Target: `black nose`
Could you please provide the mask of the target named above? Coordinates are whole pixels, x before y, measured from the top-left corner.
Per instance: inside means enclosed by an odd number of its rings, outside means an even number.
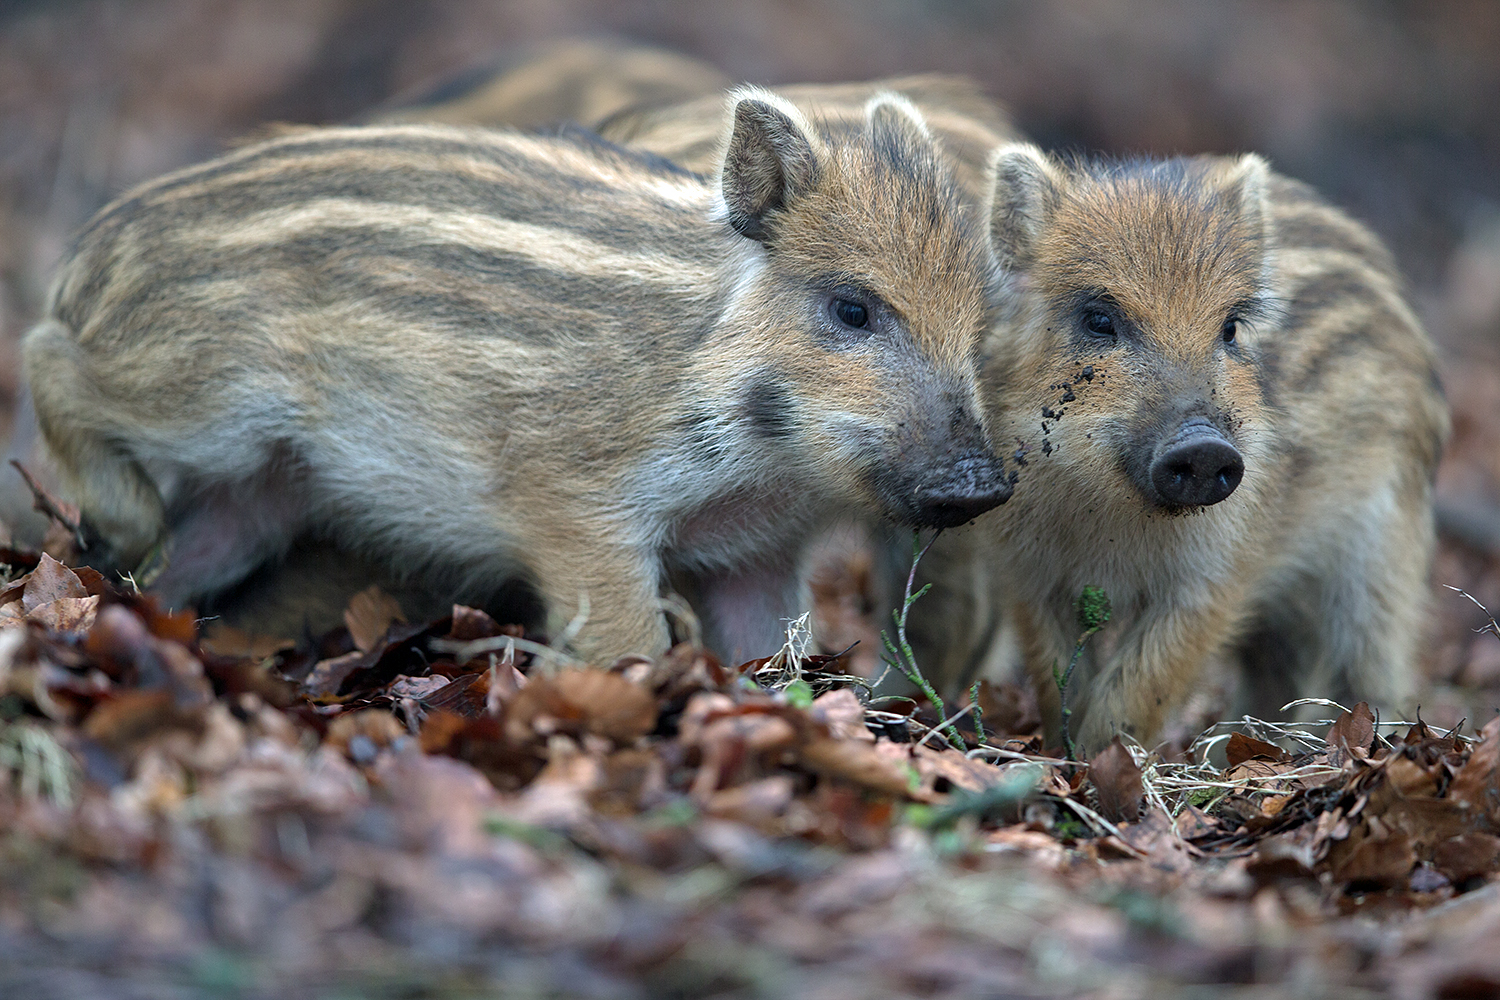
[[[1244,465],[1241,455],[1219,430],[1206,422],[1190,421],[1182,426],[1174,436],[1157,450],[1150,467],[1151,482],[1161,502],[1172,507],[1206,506],[1218,503],[1232,494],[1242,480]]]
[[[918,489],[912,520],[917,527],[948,528],[963,524],[1008,500],[1013,491],[1000,460],[988,454],[971,454],[958,459],[945,476]]]

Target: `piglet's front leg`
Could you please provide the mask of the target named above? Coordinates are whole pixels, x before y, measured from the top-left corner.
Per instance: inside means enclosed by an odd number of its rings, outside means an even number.
[[[660,601],[661,567],[657,554],[632,548],[602,534],[579,532],[564,538],[552,538],[526,555],[538,591],[545,605],[548,636],[559,637],[580,612],[585,612],[582,625],[569,643],[577,656],[594,665],[605,666],[623,655],[659,656],[670,646],[670,636]]]

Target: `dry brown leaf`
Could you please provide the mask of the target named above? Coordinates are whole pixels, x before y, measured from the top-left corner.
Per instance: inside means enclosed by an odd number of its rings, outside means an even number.
[[[1042,721],[1035,694],[1032,687],[1009,683],[996,685],[987,680],[980,680],[978,699],[984,727],[990,732],[1009,737],[1030,735],[1040,729]]]
[[[976,793],[988,789],[1004,776],[1003,769],[987,762],[969,758],[954,749],[934,749],[920,744],[913,750],[911,762],[922,779],[924,787],[932,788],[938,779],[945,780],[954,787]]]
[[[1440,764],[1436,766],[1426,766],[1401,754],[1394,754],[1384,759],[1385,778],[1391,789],[1403,797],[1430,796],[1437,794]]]
[[[1342,841],[1334,841],[1329,852],[1330,871],[1336,881],[1390,887],[1404,885],[1417,860],[1411,838],[1404,832],[1384,828],[1374,819],[1361,831]]]
[[[419,736],[419,743],[424,754],[435,754],[448,752],[455,738],[462,734],[469,725],[469,720],[456,713],[441,709],[436,709],[428,712],[422,720]]]
[[[381,749],[389,746],[407,732],[392,712],[381,709],[367,709],[338,715],[330,724],[325,737],[325,743],[347,754],[358,761],[363,757],[357,740],[364,739],[370,749]]]
[[[890,795],[905,796],[921,801],[934,801],[936,797],[931,792],[913,785],[911,772],[892,757],[876,749],[879,744],[819,737],[806,743],[799,751],[802,762],[811,770],[824,775],[843,779]]]
[[[836,738],[848,738],[873,741],[875,737],[864,724],[864,708],[851,688],[842,688],[827,692],[815,699],[810,710],[811,716],[828,727],[830,734]]]
[[[1249,760],[1264,760],[1274,762],[1282,762],[1289,759],[1289,755],[1279,746],[1235,732],[1231,734],[1226,744],[1226,754],[1229,766],[1232,769]]]
[[[595,669],[563,670],[550,677],[532,677],[508,705],[505,723],[507,734],[514,743],[521,744],[559,732],[589,732],[623,744],[649,733],[656,723],[656,700],[648,691],[618,675]]]
[[[383,641],[391,625],[406,622],[399,602],[375,584],[353,595],[344,613],[343,620],[357,649],[363,653],[368,653]]]
[[[562,696],[580,712],[586,730],[621,744],[628,743],[651,732],[655,727],[657,715],[656,700],[648,691],[618,675],[599,670],[582,669],[561,671],[550,679]]]
[[[122,691],[98,705],[85,719],[82,728],[85,734],[107,746],[118,748],[148,735],[181,724],[183,719],[175,709],[172,693],[165,689]]]
[[[335,698],[341,686],[353,671],[359,668],[366,655],[358,649],[345,654],[318,662],[302,683],[302,689],[306,696],[315,701]]]
[[[506,633],[506,629],[484,611],[455,604],[451,613],[452,622],[449,634],[446,638],[457,641],[467,641],[498,636]]]
[[[703,803],[704,811],[712,815],[755,825],[767,823],[782,815],[791,803],[794,795],[794,780],[788,775],[774,775],[713,793]]]
[[[1472,832],[1453,837],[1438,844],[1433,848],[1432,857],[1433,865],[1456,883],[1478,875],[1493,873],[1500,869],[1500,837],[1483,832]]]
[[[1217,819],[1208,815],[1194,805],[1186,805],[1176,818],[1176,826],[1178,834],[1185,839],[1190,839],[1218,832],[1220,824]]]
[[[1500,818],[1500,776],[1500,716],[1496,716],[1481,729],[1481,741],[1475,745],[1468,759],[1453,778],[1448,791],[1448,799],[1461,803],[1495,820]]]
[[[1139,816],[1144,794],[1141,771],[1128,750],[1117,735],[1107,747],[1089,762],[1088,774],[1098,792],[1101,814],[1113,822],[1133,821]]]
[[[1374,717],[1368,704],[1362,701],[1340,716],[1330,729],[1326,738],[1331,751],[1342,751],[1355,758],[1367,758],[1374,738]],[[1342,762],[1335,754],[1335,766]]]
[[[294,645],[294,639],[252,634],[216,621],[206,627],[199,641],[202,650],[222,656],[262,660]]]
[[[31,621],[53,631],[85,631],[92,627],[96,619],[100,598],[96,596],[59,598],[32,609],[27,617]]]
[[[30,574],[22,595],[22,603],[28,612],[60,598],[85,598],[89,596],[80,578],[70,569],[44,552],[36,569]]]
[[[26,586],[30,581],[31,573],[27,573],[0,588],[0,609],[12,603],[20,604]]]

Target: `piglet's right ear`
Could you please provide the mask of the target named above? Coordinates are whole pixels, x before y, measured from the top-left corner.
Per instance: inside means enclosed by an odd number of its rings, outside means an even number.
[[[722,166],[721,189],[728,211],[728,221],[740,234],[763,243],[768,240],[774,215],[817,181],[818,168],[817,140],[796,109],[770,94],[739,98],[734,106],[733,125]]]
[[[1022,269],[1030,263],[1037,242],[1057,202],[1061,184],[1059,167],[1046,153],[1031,144],[1017,143],[999,147],[990,157],[991,190],[988,216],[991,245],[998,265],[1005,270]]]

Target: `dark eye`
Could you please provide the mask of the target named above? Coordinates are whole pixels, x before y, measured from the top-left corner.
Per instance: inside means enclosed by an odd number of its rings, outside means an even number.
[[[868,311],[864,305],[849,299],[839,298],[834,300],[832,307],[835,316],[843,325],[856,329],[863,329],[867,327],[869,318]]]
[[[1098,310],[1091,310],[1084,315],[1083,321],[1085,329],[1096,336],[1113,336],[1116,332],[1112,317],[1108,313]]]
[[[1235,341],[1238,331],[1239,322],[1235,317],[1231,317],[1225,321],[1221,331],[1222,340],[1226,343],[1231,343]]]

